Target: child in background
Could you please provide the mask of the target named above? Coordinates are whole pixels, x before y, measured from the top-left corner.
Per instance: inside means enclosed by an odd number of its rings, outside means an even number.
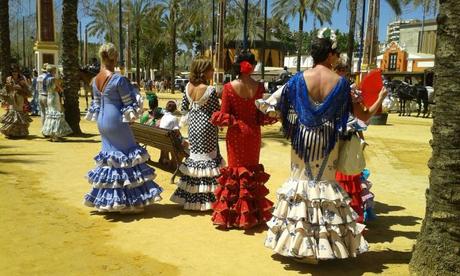
[[[163,117],[161,119],[159,126],[161,128],[170,130],[174,130],[176,137],[180,140],[182,145],[186,147],[188,143],[183,138],[180,132],[179,119],[173,114],[177,109],[177,104],[173,101],[168,101],[165,108]],[[164,164],[171,167],[173,164],[169,152],[162,150],[160,156],[159,164]]]
[[[374,200],[375,196],[374,195],[370,190],[372,186],[372,184],[368,179],[370,175],[370,171],[366,167],[361,174],[361,187],[362,189],[361,196],[363,204],[364,216],[364,222],[370,221],[376,219],[376,216],[373,210],[374,206]]]

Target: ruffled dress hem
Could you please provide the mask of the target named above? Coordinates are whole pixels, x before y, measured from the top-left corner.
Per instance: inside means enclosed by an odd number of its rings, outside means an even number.
[[[0,117],[0,122],[2,125],[0,129],[1,133],[8,137],[26,137],[29,133],[28,128],[32,120],[27,113],[21,111],[17,111],[13,109],[9,109],[7,113]]]
[[[284,256],[299,258],[309,258],[321,260],[332,259],[342,259],[350,257],[355,257],[360,253],[368,251],[368,245],[362,236],[362,231],[366,229],[364,225],[356,222],[357,214],[347,205],[350,201],[348,196],[335,181],[311,181],[290,179],[277,192],[278,201],[271,220],[267,224],[269,228],[268,234],[265,242],[265,246]]]
[[[97,167],[90,171],[87,175],[88,182],[92,185],[92,189],[85,197],[85,205],[96,208],[98,211],[105,212],[129,211],[134,208],[137,208],[149,205],[161,200],[161,196],[162,188],[153,181],[156,175],[154,169],[145,164],[145,161],[149,159],[149,155],[144,148],[136,146],[126,152],[116,151],[107,152],[102,150],[95,158]]]
[[[263,223],[269,220],[272,216],[270,211],[273,205],[271,201],[266,198],[269,192],[264,185],[268,180],[270,176],[264,172],[263,165],[260,164],[252,167],[228,167],[221,169],[221,175],[218,179],[219,185],[215,192],[216,200],[213,204],[213,213],[212,220],[214,224],[224,228],[235,228],[247,229]]]

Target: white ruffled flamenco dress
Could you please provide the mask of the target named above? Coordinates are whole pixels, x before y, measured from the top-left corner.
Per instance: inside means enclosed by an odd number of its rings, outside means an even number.
[[[319,129],[309,129],[298,123],[297,116],[291,106],[284,119],[289,124],[297,124],[298,129],[293,139],[292,135],[293,147],[291,151],[291,173],[289,178],[277,192],[277,200],[271,220],[267,222],[269,229],[265,242],[265,246],[271,248],[276,253],[302,261],[315,263],[319,260],[336,259],[342,259],[353,257],[368,250],[368,245],[362,235],[365,225],[356,222],[357,215],[349,205],[350,199],[346,193],[335,180],[336,164],[338,157],[338,142],[329,153],[322,158],[321,151],[317,147],[324,149],[327,145],[328,140],[325,136],[333,133],[333,124],[326,123]],[[257,100],[256,105],[262,112],[275,116],[280,113],[274,109],[280,107],[280,103],[284,89],[276,91],[268,100]],[[304,81],[293,78],[290,85],[295,86],[295,81]],[[301,159],[299,152],[305,152],[305,157]],[[311,154],[316,155],[315,160],[311,160]]]

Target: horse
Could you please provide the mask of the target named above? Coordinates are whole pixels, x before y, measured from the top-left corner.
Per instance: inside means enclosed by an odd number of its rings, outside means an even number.
[[[428,117],[430,112],[429,111],[429,104],[435,104],[432,102],[430,102],[428,89],[424,86],[419,84],[415,85],[410,85],[407,83],[397,80],[393,80],[389,85],[399,100],[399,116],[411,116],[410,102],[414,102],[418,105],[417,112],[417,117],[419,117],[422,112],[422,105],[423,107],[423,117]]]
[[[93,78],[97,75],[97,72],[88,67],[84,67],[79,69],[79,80],[83,85],[85,93],[86,109],[84,110],[88,110],[89,106],[88,93],[91,98],[92,101],[94,99],[91,87],[91,83]]]

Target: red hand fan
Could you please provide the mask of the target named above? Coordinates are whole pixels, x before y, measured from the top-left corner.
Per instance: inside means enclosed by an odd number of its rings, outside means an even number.
[[[382,72],[380,69],[377,69],[372,71],[364,77],[360,85],[360,90],[362,91],[363,103],[366,107],[370,107],[377,101],[379,93],[383,87]],[[380,107],[377,113],[381,113],[381,107]]]

